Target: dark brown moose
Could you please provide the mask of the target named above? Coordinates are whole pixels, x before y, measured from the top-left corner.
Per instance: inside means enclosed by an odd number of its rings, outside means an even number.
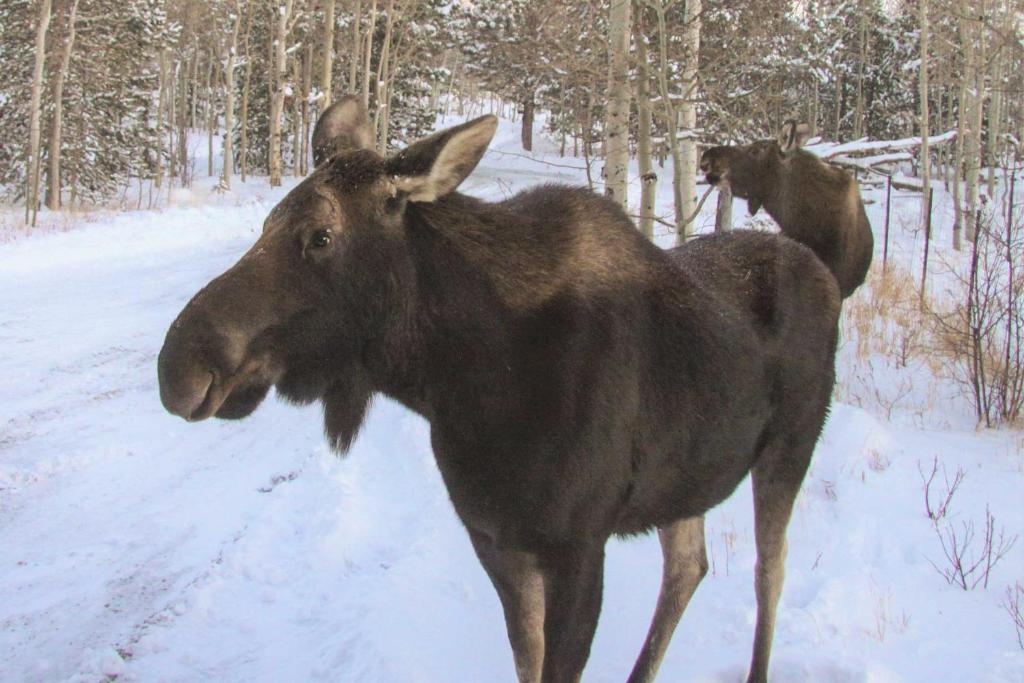
[[[748,200],[749,212],[753,215],[763,206],[780,227],[783,234],[810,247],[829,268],[837,279],[843,298],[849,297],[865,280],[873,256],[873,236],[862,202],[857,182],[846,172],[826,163],[800,147],[809,131],[806,125],[790,120],[784,124],[779,140],[759,140],[744,146],[719,146],[705,150],[699,166],[711,184],[729,183],[735,195]]]
[[[757,616],[750,681],[766,681],[776,609],[782,587],[786,525],[829,408],[840,299],[834,278],[808,248],[779,235],[741,231],[697,240],[665,253],[644,239],[617,204],[582,189],[545,185],[493,204],[454,191],[478,164],[497,127],[489,115],[431,135],[386,160],[371,150],[362,105],[347,97],[327,110],[320,123],[344,142],[270,213],[253,248],[191,300],[169,329],[158,363],[160,393],[166,409],[189,420],[246,417],[273,387],[288,401],[322,401],[327,436],[339,453],[349,448],[375,392],[392,397],[429,420],[433,451],[453,504],[503,605],[520,681],[577,682],[588,658],[600,611],[605,544],[611,536],[658,532],[664,553],[664,578],[653,622],[630,681],[652,681],[682,611],[707,569],[702,518],[751,472],[755,502]]]

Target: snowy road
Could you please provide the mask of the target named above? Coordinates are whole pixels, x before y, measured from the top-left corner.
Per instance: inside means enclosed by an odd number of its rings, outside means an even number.
[[[426,423],[390,402],[378,401],[364,432],[345,461],[326,452],[317,408],[296,409],[269,399],[248,421],[187,424],[163,412],[157,393],[155,359],[168,324],[196,289],[233,262],[252,243],[273,198],[259,202],[116,215],[72,231],[0,246],[0,681],[128,681],[512,681],[512,668],[499,604],[451,510],[431,456]],[[960,501],[974,515],[989,502],[1011,532],[1022,532],[1020,435],[913,431],[888,425],[856,408],[837,404],[791,526],[790,556],[773,661],[776,681],[1021,681],[1024,662],[1008,618],[997,608],[1002,586],[1024,575],[1022,546],[1003,561],[996,591],[963,593],[946,586],[930,563],[941,552],[922,509],[917,462],[938,455],[969,470]],[[754,614],[749,485],[707,518],[712,570],[685,616],[662,671],[664,681],[737,681],[745,674]],[[610,545],[603,616],[585,681],[623,681],[641,644],[657,591],[661,561],[656,541],[649,538]]]

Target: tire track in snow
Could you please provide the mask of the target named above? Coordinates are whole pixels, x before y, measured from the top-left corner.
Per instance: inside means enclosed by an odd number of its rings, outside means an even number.
[[[10,565],[0,576],[0,679],[29,681],[61,679],[89,666],[91,654],[122,641],[137,624],[173,603],[177,594],[203,574],[259,507],[258,487],[276,472],[292,468],[304,455],[285,436],[259,435],[268,448],[260,451],[251,434],[231,432],[214,423],[196,432],[164,413],[157,396],[154,360],[167,325],[188,296],[237,257],[250,241],[248,225],[227,226],[236,236],[207,250],[202,242],[170,251],[156,270],[151,258],[108,260],[99,248],[96,266],[42,267],[26,279],[20,272],[0,271],[0,311],[16,311],[4,315],[5,345],[16,336],[15,352],[0,357],[0,376],[15,379],[0,391],[0,544]],[[23,259],[42,259],[64,235],[19,247]],[[192,225],[193,230],[224,231],[226,212],[212,212],[207,225]],[[232,509],[222,505],[226,496],[246,503]],[[88,240],[88,228],[68,240]]]

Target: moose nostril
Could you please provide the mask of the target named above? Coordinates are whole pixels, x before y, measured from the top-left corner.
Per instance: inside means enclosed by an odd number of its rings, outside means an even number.
[[[200,372],[183,378],[172,388],[166,383],[161,382],[161,399],[166,409],[173,414],[188,420],[193,419],[195,415],[205,403],[214,380],[213,372]]]
[[[187,352],[172,343],[164,346],[158,359],[158,377],[160,398],[165,408],[171,413],[189,420],[203,405],[216,379],[213,371],[206,368]]]
[[[193,387],[198,390],[192,395],[188,413],[179,413],[180,416],[191,422],[204,419],[210,415],[205,411],[213,393],[216,377],[213,372],[207,372],[205,378],[199,380]]]

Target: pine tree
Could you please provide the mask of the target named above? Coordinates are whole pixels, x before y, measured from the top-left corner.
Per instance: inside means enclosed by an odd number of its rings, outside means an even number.
[[[34,53],[34,17],[32,0],[10,0],[0,4],[0,191],[5,199],[14,200],[24,198],[27,178],[25,142],[28,138],[30,91]]]
[[[269,92],[266,86],[269,69],[269,49],[271,37],[270,13],[265,11],[261,6],[250,7],[252,24],[249,39],[249,63],[246,67],[251,73],[245,120],[240,119],[235,139],[236,147],[239,151],[239,164],[244,163],[249,172],[259,175],[268,174],[269,144]],[[236,85],[238,95],[241,99],[245,86],[245,79],[241,78]],[[240,135],[245,125],[246,139],[244,145]]]
[[[161,47],[174,43],[180,28],[168,20],[165,0],[131,0],[124,2],[109,0],[102,4],[90,3],[87,16],[94,20],[83,20],[78,37],[81,47],[72,54],[69,77],[65,90],[65,106],[69,114],[66,142],[63,146],[65,185],[69,186],[73,202],[100,202],[124,189],[131,178],[152,177],[154,156],[161,153],[163,132],[153,124],[153,97],[157,89],[157,65],[153,57]]]
[[[432,95],[447,73],[441,66],[444,54],[453,43],[448,17],[448,2],[444,0],[423,0],[416,4],[415,11],[404,15],[396,30],[398,37],[392,63],[393,73],[389,89],[387,145],[391,148],[403,146],[431,132],[440,110]]]
[[[479,0],[463,11],[469,14],[462,21],[466,41],[463,46],[467,67],[471,75],[492,92],[518,103],[522,113],[522,142],[524,150],[532,150],[532,131],[538,92],[555,71],[550,55],[555,44],[552,33],[564,17],[564,7],[557,1],[543,3],[532,0]]]

